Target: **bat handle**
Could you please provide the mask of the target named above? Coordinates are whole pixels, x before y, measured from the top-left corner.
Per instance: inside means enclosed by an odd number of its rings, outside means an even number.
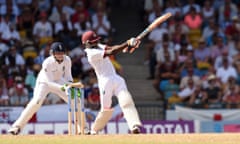
[[[147,27],[144,31],[137,36],[137,40],[138,38],[139,40],[146,36],[149,32],[149,29]]]

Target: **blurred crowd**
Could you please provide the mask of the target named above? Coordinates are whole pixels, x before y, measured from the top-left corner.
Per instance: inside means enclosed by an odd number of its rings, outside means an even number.
[[[154,87],[161,97],[159,99],[164,100],[167,104],[167,108],[172,108],[176,104],[181,104],[197,108],[240,108],[240,40],[240,0],[140,0],[130,1],[138,3],[142,6],[140,11],[141,23],[145,27],[152,22],[157,17],[169,12],[173,15],[169,20],[153,30],[141,44],[146,49],[145,56],[144,65],[149,68],[149,75],[148,79],[152,81]],[[62,41],[68,50],[67,54],[72,58],[72,73],[75,82],[82,81],[86,86],[86,106],[90,107],[95,110],[99,109],[99,93],[96,76],[86,58],[81,41],[81,35],[87,30],[92,29],[102,37],[102,43],[111,44],[114,31],[110,17],[113,0],[0,0],[0,106],[25,106],[32,96],[36,78],[38,72],[44,59],[49,56],[50,45],[54,41]],[[64,103],[60,98],[51,93],[46,100],[44,104],[53,104]],[[118,73],[122,74],[122,68],[113,55],[111,59]],[[115,3],[127,3],[127,1],[123,0]]]
[[[95,31],[98,35],[102,37],[102,42],[108,44],[112,42],[111,37],[113,30],[109,16],[110,10],[111,12],[110,2],[106,0],[0,0],[0,82],[0,106],[25,106],[32,97],[37,74],[41,68],[41,65],[44,59],[49,56],[50,45],[54,41],[62,41],[67,49],[67,54],[72,58],[72,73],[75,82],[82,81],[85,85],[87,105],[95,109],[99,109],[99,92],[96,85],[97,81],[95,74],[87,60],[81,42],[81,37],[84,32],[91,29]],[[50,92],[44,104],[53,104],[64,103],[61,99]],[[121,67],[113,56],[111,59],[120,73]]]
[[[240,81],[240,9],[240,0],[206,0],[202,1],[192,0],[145,0],[142,20],[147,25],[152,22],[155,18],[164,14],[170,11],[173,15],[169,20],[161,25],[150,33],[144,46],[146,51],[144,64],[149,67],[149,75],[148,79],[152,80],[154,88],[158,91],[161,96],[160,99],[164,100],[167,104],[167,108],[172,108],[176,104],[180,104],[196,108],[240,108],[240,91],[239,87]]]

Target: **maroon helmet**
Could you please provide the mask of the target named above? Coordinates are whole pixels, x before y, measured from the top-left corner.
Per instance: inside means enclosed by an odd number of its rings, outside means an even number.
[[[82,44],[91,43],[89,44],[94,43],[101,39],[101,37],[100,37],[93,31],[85,31],[87,32],[83,33],[82,38]]]

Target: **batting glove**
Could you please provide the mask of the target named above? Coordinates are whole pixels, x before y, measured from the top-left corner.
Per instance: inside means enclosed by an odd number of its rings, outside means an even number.
[[[127,40],[128,47],[135,47],[137,45],[138,41],[136,38],[129,38],[131,39]]]
[[[131,53],[137,48],[139,47],[140,41],[139,39],[132,37],[134,38],[129,38],[131,39],[127,40],[128,48],[124,49],[123,52],[128,52],[129,51]]]

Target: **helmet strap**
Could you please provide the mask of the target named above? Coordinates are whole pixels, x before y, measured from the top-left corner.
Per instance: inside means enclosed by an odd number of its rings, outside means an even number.
[[[85,47],[90,48],[92,48],[96,47],[98,43],[97,42],[95,43],[86,42],[85,45]]]

